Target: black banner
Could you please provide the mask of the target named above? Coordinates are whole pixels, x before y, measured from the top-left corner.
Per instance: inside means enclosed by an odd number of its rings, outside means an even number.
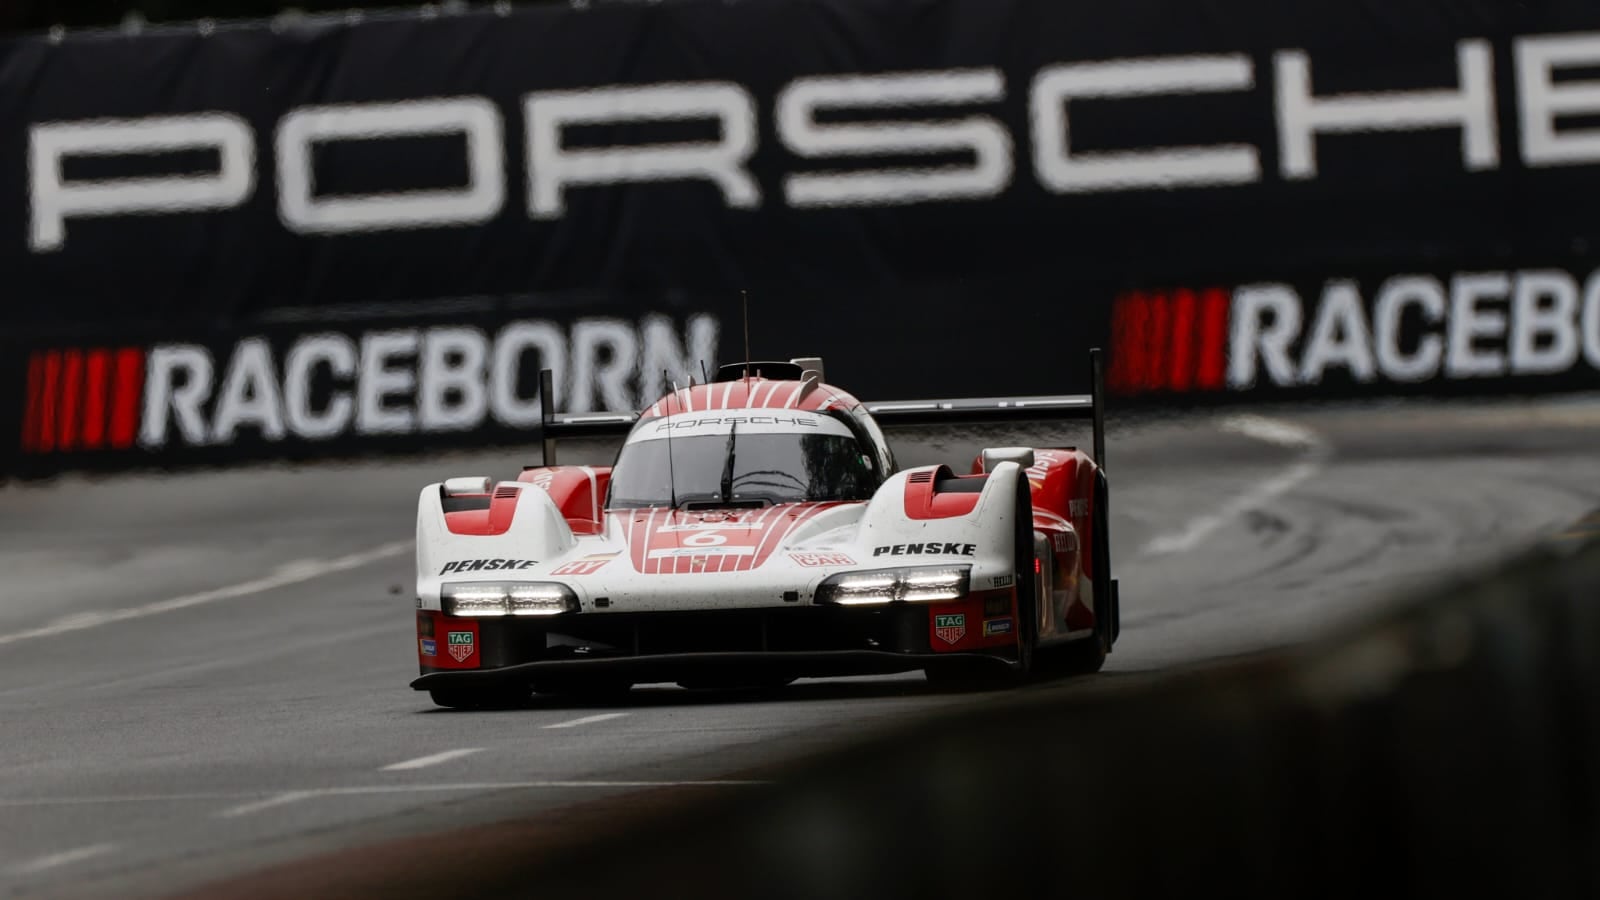
[[[1083,389],[1076,362],[1092,344],[1111,347],[1114,386],[1128,397],[1315,395],[1438,389],[1493,390],[1599,386],[1589,274],[1600,264],[1599,229],[1584,200],[1600,176],[1600,9],[1578,0],[1509,4],[1335,2],[1198,4],[1143,0],[1106,7],[1035,0],[931,0],[919,2],[681,0],[665,4],[390,17],[0,43],[0,271],[5,273],[2,471],[318,454],[410,445],[415,431],[345,428],[315,439],[265,421],[259,440],[222,428],[203,444],[111,443],[112,421],[89,391],[142,352],[141,392],[156,383],[157,346],[194,343],[211,353],[218,403],[237,348],[265,335],[279,386],[295,342],[332,330],[353,341],[360,373],[368,330],[471,326],[487,336],[530,318],[570,332],[589,318],[619,316],[643,348],[649,317],[710,316],[723,330],[709,366],[738,357],[740,291],[749,291],[754,355],[825,357],[832,380],[868,399]],[[1355,278],[1367,330],[1385,328],[1384,280],[1418,272],[1438,280],[1445,300],[1404,300],[1403,348],[1367,341],[1372,364],[1319,328],[1356,327],[1345,299],[1326,300],[1329,282]],[[1519,370],[1520,326],[1560,343],[1549,317],[1566,317],[1576,338]],[[658,378],[641,363],[626,376],[631,393],[596,389],[597,403],[633,402]],[[438,438],[464,442],[523,434],[491,417]],[[1302,320],[1276,331],[1286,294],[1239,293],[1254,284],[1287,286]],[[1430,329],[1444,329],[1438,365],[1414,361]],[[1533,278],[1533,269],[1566,272],[1577,292]],[[1460,350],[1455,327],[1502,365]]]

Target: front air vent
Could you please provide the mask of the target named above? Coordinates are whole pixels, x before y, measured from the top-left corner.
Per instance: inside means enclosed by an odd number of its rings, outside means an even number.
[[[918,484],[931,482],[935,474],[931,471],[924,471],[911,474],[906,480],[910,483],[914,483]]]
[[[499,487],[494,491],[493,498],[497,500],[514,499],[518,493],[518,488],[508,485]]]

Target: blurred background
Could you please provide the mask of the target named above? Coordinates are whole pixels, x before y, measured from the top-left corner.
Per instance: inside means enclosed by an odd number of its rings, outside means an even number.
[[[1595,896],[1600,845],[1600,572],[1593,547],[1600,483],[1600,9],[1585,0],[1495,2],[920,0],[687,0],[399,5],[16,1],[0,4],[0,801],[0,891],[21,896],[513,895],[535,882],[543,893],[953,897],[1023,891],[1145,897],[1213,883],[1230,895],[1340,895],[1382,884],[1398,895]],[[805,680],[773,695],[647,687],[602,707],[544,698],[510,714],[445,712],[411,690],[416,490],[455,474],[510,478],[536,458],[541,367],[562,410],[636,410],[690,375],[747,357],[823,357],[829,381],[868,401],[1086,392],[1088,350],[1104,349],[1110,398],[1107,468],[1124,631],[1103,672],[1004,692],[949,692],[912,677]],[[892,435],[901,464],[965,467],[983,446],[1072,444],[1082,432],[1010,428],[907,429]],[[562,459],[609,464],[615,445],[577,442]]]

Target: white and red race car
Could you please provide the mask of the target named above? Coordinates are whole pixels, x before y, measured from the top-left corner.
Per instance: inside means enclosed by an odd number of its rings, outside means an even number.
[[[1093,350],[1090,394],[869,403],[824,382],[821,359],[735,363],[721,367],[712,381],[675,390],[637,414],[555,414],[546,398],[541,435],[546,464],[524,469],[514,481],[461,476],[423,487],[418,503],[416,538],[418,677],[411,685],[445,707],[494,707],[521,704],[534,692],[610,693],[644,683],[673,682],[686,687],[783,685],[799,678],[925,670],[929,679],[1022,681],[1038,671],[1098,671],[1119,633],[1119,603],[1108,552],[1102,373],[1099,350]],[[984,449],[964,475],[943,464],[899,470],[882,426],[1051,420],[1088,417],[1093,422],[1093,455],[1073,447]],[[621,434],[624,442],[611,466],[553,464],[557,438]],[[550,398],[550,372],[543,371],[540,396]]]

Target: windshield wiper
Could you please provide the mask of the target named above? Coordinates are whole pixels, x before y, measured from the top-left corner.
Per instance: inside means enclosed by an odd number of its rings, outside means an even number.
[[[735,457],[735,446],[737,421],[730,423],[730,431],[726,449],[726,456],[721,483],[722,499],[726,502],[732,502],[733,480],[733,473]]]

